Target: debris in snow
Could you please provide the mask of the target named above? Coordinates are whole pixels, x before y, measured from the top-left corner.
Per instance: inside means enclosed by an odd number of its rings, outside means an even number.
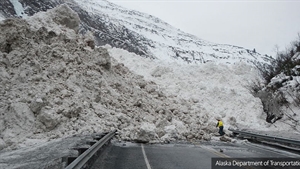
[[[226,142],[231,142],[231,139],[227,137],[223,136],[219,138],[221,139],[219,140]]]

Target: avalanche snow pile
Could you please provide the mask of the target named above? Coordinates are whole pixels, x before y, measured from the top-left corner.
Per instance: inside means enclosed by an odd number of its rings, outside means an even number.
[[[79,21],[79,16],[66,5],[61,5],[60,7],[52,9],[47,12],[41,12],[27,19],[8,19],[0,22],[0,90],[1,94],[0,105],[0,149],[13,149],[30,145],[35,140],[47,141],[77,134],[85,134],[108,131],[115,129],[119,131],[118,139],[131,140],[161,142],[177,139],[210,139],[209,132],[216,132],[215,128],[207,123],[211,117],[208,113],[195,112],[191,113],[193,101],[167,97],[154,82],[144,80],[142,76],[134,74],[125,66],[112,59],[106,49],[95,47],[92,33],[81,35],[77,34]]]
[[[41,12],[26,19],[8,19],[0,22],[0,138],[0,150],[6,150],[13,149],[34,144],[37,140],[44,142],[59,138],[76,135],[110,131],[117,128],[119,134],[117,139],[122,140],[149,142],[167,142],[175,140],[210,140],[217,130],[215,117],[221,117],[225,123],[225,129],[232,127],[272,130],[288,129],[282,124],[280,128],[275,129],[273,125],[266,123],[261,101],[253,96],[245,87],[253,78],[257,77],[257,71],[246,64],[238,63],[232,65],[209,63],[199,65],[177,64],[148,59],[123,50],[106,46],[96,48],[93,33],[88,32],[84,35],[78,34],[80,21],[78,15],[68,5],[63,5],[45,12]]]

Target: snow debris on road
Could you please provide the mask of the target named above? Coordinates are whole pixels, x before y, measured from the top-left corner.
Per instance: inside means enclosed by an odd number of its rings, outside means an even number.
[[[146,142],[163,142],[178,139],[186,140],[188,135],[190,139],[201,139],[198,133],[207,133],[200,128],[208,126],[207,119],[212,119],[213,115],[206,112],[197,111],[190,106],[196,101],[172,97],[167,97],[162,88],[152,81],[146,81],[142,76],[134,74],[126,67],[111,57],[105,48],[95,46],[90,32],[83,36],[78,34],[79,16],[66,5],[62,5],[47,12],[42,12],[26,19],[9,19],[2,22],[0,26],[1,45],[0,49],[1,69],[0,73],[1,81],[1,101],[0,128],[1,136],[0,141],[2,150],[15,149],[33,144],[28,140],[37,139],[47,141],[76,134],[85,134],[110,131],[114,129],[118,129],[118,140],[142,140]]]

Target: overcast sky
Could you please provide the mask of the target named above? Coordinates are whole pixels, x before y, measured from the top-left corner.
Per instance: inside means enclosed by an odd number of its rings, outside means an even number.
[[[217,43],[234,45],[244,47],[248,49],[253,49],[262,54],[275,55],[275,45],[278,45],[280,50],[284,50],[289,45],[291,41],[295,40],[300,32],[300,0],[215,0],[108,0],[123,7],[146,13],[157,17],[161,19],[175,27],[180,29],[185,32],[195,35],[202,39]]]

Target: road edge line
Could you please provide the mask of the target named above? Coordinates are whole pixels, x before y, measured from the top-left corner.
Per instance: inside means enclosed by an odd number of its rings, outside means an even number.
[[[143,144],[140,146],[142,147],[142,151],[144,158],[147,168],[147,169],[151,169],[151,167],[149,163],[148,159],[145,152]]]

